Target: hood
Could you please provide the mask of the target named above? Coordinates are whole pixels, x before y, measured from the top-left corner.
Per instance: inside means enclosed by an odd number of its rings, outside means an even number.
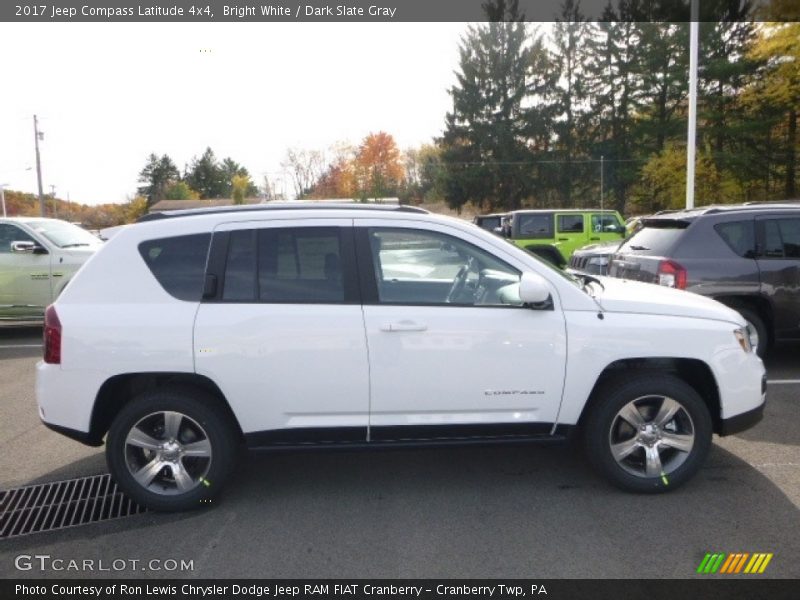
[[[608,277],[600,278],[605,289],[601,291],[596,290],[596,299],[605,311],[642,314],[654,314],[695,318],[702,318],[728,322],[744,327],[745,321],[738,312],[712,299],[694,293],[658,285]]]

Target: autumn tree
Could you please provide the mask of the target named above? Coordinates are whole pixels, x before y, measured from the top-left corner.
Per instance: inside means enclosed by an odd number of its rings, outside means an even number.
[[[382,131],[377,133],[372,133],[366,136],[359,147],[354,163],[356,194],[359,199],[364,201],[368,198],[382,198],[390,196],[396,196],[400,185],[403,179],[404,171],[401,161],[400,152],[392,136]]]
[[[772,23],[763,25],[757,39],[750,52],[750,57],[762,63],[744,95],[743,100],[753,111],[763,113],[773,112],[777,117],[775,124],[766,134],[778,142],[779,148],[778,165],[783,175],[783,197],[792,199],[797,196],[797,169],[798,137],[797,130],[798,112],[800,105],[800,23]]]

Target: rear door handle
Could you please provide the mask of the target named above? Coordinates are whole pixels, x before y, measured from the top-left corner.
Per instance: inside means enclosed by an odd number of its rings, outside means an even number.
[[[386,332],[419,332],[427,330],[427,326],[424,324],[409,320],[403,320],[384,324],[380,328],[381,331]]]
[[[560,241],[568,241],[568,238],[564,237],[558,237],[560,238],[556,238]]]

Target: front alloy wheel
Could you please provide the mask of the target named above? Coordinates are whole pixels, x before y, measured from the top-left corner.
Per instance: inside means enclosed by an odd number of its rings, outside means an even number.
[[[627,472],[640,477],[660,477],[671,474],[688,458],[694,446],[694,426],[690,415],[682,405],[670,397],[653,395],[637,398],[628,403],[618,412],[610,427],[609,440],[612,455],[619,465]]]
[[[692,477],[703,463],[711,445],[712,422],[708,407],[705,402],[691,386],[674,374],[653,372],[632,376],[627,372],[605,382],[595,393],[582,421],[588,458],[612,483],[628,491],[647,492],[661,492],[676,488]]]

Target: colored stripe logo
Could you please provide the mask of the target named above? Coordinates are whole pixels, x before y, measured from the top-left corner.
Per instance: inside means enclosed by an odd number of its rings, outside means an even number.
[[[773,557],[773,553],[706,553],[696,572],[702,574],[759,574],[764,573],[767,566]]]

